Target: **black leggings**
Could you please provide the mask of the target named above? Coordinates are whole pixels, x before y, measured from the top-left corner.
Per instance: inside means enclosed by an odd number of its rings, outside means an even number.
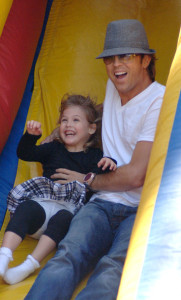
[[[26,234],[32,235],[44,224],[46,217],[45,211],[41,205],[35,201],[28,200],[21,203],[17,208],[15,212],[6,229],[6,231],[10,231],[15,233],[23,239]],[[68,232],[69,226],[73,217],[73,214],[66,210],[59,210],[55,215],[51,217],[48,223],[47,228],[43,234],[46,235],[56,242],[57,247],[59,242],[63,239],[67,232]]]

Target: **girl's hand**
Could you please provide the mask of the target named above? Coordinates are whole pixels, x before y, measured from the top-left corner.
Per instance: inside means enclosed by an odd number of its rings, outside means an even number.
[[[85,176],[86,175],[75,171],[72,171],[67,169],[59,168],[60,169],[56,169],[56,173],[51,176],[51,178],[58,179],[55,182],[62,184],[67,184],[65,183],[71,182],[76,180],[82,183],[83,183],[83,180]]]
[[[31,120],[32,121],[28,121],[27,124],[27,131],[28,133],[33,135],[37,135],[37,136],[42,134],[41,125],[41,123],[37,121]]]
[[[103,172],[105,169],[109,167],[109,170],[114,171],[116,170],[117,166],[112,159],[105,157],[104,157],[97,163],[99,164],[97,164],[99,168],[102,167]]]

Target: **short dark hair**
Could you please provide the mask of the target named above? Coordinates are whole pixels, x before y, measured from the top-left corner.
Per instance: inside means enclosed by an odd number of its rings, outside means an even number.
[[[153,83],[155,81],[156,71],[155,63],[157,59],[156,60],[156,55],[154,54],[148,56],[152,57],[151,58],[151,60],[147,68],[147,71],[150,78]],[[141,54],[141,55],[142,60],[145,54]]]

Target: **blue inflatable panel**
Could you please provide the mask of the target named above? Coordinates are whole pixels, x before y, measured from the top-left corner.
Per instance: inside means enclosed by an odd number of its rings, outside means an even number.
[[[158,196],[156,201],[147,250],[137,295],[137,299],[141,300],[162,299],[181,299],[181,290],[180,286],[181,272],[181,94],[180,94],[170,140],[166,159]]]

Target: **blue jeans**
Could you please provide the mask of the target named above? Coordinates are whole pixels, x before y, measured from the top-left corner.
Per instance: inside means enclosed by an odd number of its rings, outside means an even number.
[[[93,201],[85,205],[73,219],[66,237],[59,243],[58,249],[55,255],[46,265],[41,271],[34,284],[25,299],[38,300],[70,300],[74,290],[78,284],[89,271],[94,270],[86,286],[79,294],[75,300],[115,300],[118,290],[124,262],[135,217],[137,208],[130,207],[101,200],[97,198]]]

